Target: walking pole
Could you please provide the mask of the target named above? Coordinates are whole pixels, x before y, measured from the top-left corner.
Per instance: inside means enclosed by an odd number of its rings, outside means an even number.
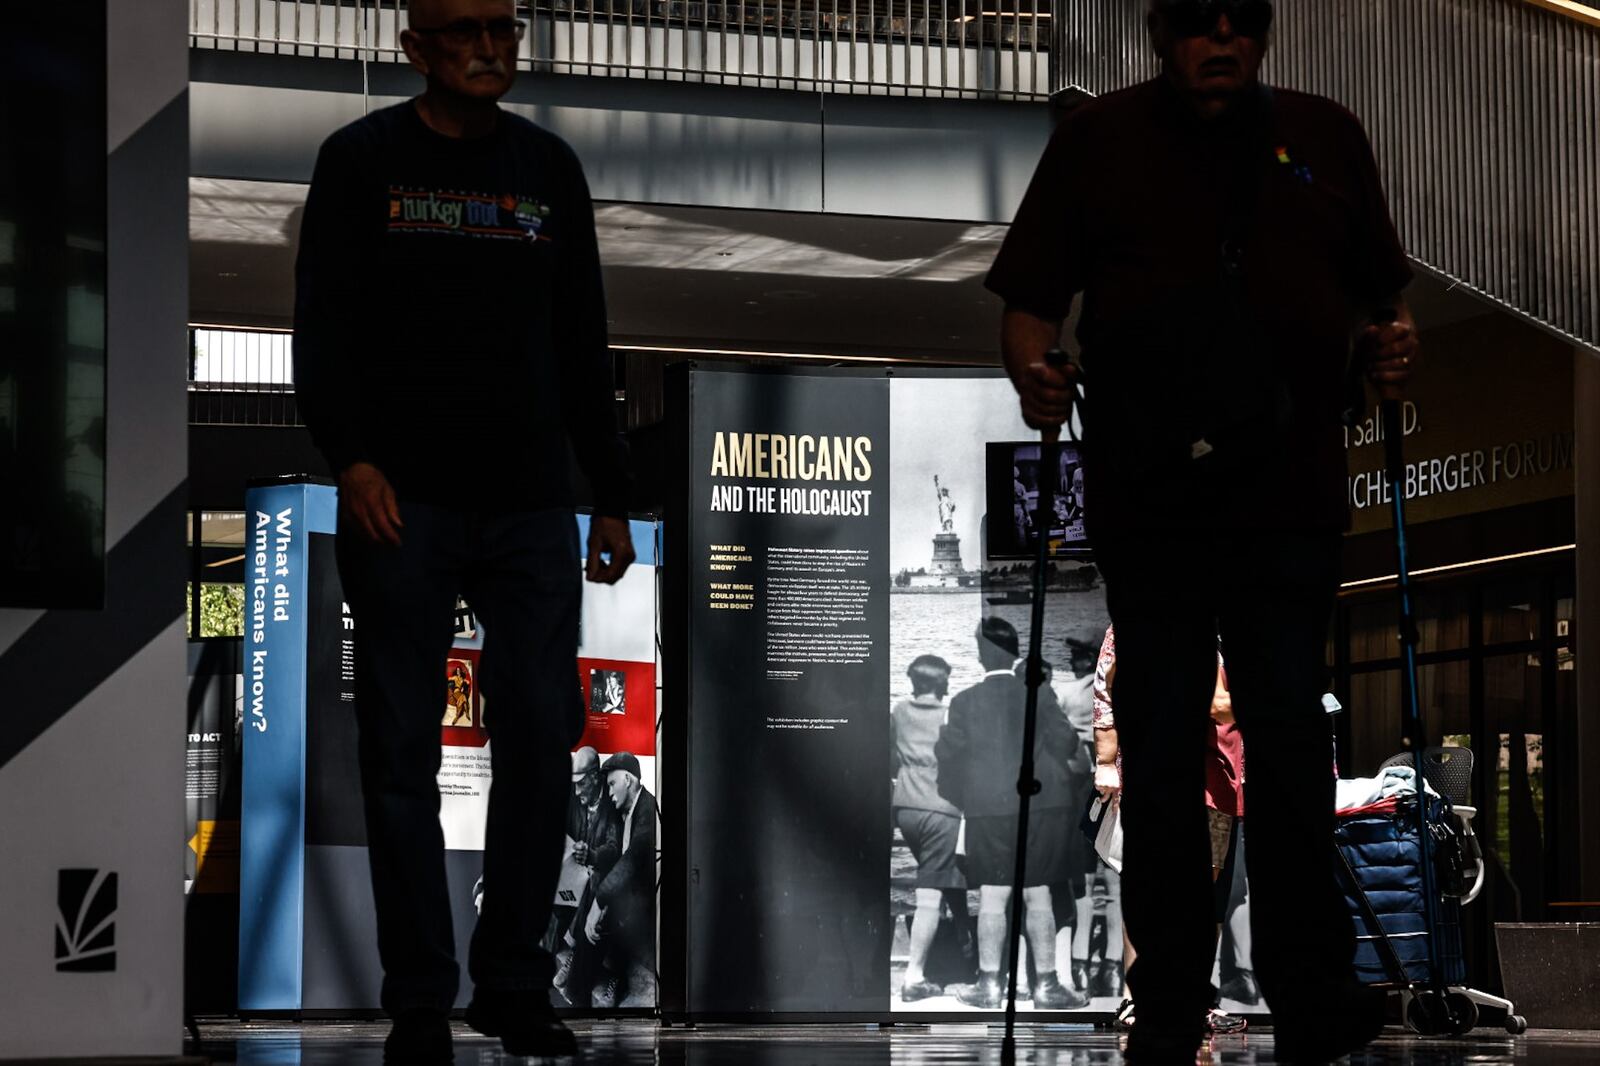
[[[1019,795],[1017,842],[1008,928],[1009,969],[1002,1062],[1006,1066],[1015,1063],[1015,1020],[1017,987],[1020,962],[1020,938],[1024,923],[1023,888],[1025,878],[1028,822],[1031,798],[1042,788],[1034,774],[1034,742],[1036,733],[1039,691],[1044,681],[1042,644],[1050,535],[1059,470],[1059,430],[1046,429],[1041,432],[1040,475],[1036,510],[1039,539],[1034,565],[1032,610],[1027,665],[1023,749],[1016,788]],[[1066,365],[1066,355],[1057,348],[1045,354],[1047,364],[1059,368]]]
[[[1425,777],[1426,730],[1419,710],[1416,653],[1419,637],[1415,621],[1408,562],[1408,550],[1404,510],[1405,478],[1403,409],[1398,389],[1382,388],[1381,421],[1384,438],[1385,459],[1397,553],[1397,588],[1399,596],[1399,639],[1402,655],[1402,718],[1405,746],[1410,750],[1416,777],[1420,867],[1420,877],[1429,932],[1427,939],[1430,974],[1429,987],[1442,992],[1443,980],[1437,941],[1437,906]],[[1397,316],[1392,309],[1382,308],[1373,316],[1375,325],[1391,324]]]

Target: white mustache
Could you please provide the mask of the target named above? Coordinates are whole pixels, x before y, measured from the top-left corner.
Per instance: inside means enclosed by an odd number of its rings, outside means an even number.
[[[466,72],[467,77],[472,77],[484,74],[496,75],[502,77],[506,76],[507,71],[503,63],[498,60],[485,61],[475,58],[470,60]]]

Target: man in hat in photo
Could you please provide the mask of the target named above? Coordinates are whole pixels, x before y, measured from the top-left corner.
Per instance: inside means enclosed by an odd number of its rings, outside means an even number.
[[[657,805],[653,795],[643,786],[640,764],[632,753],[624,752],[607,757],[600,771],[610,798],[622,822],[621,855],[605,876],[598,881],[585,928],[587,940],[604,948],[608,965],[618,977],[620,986],[615,1007],[654,1007],[656,1000],[655,952],[656,831]]]
[[[609,873],[621,853],[622,827],[621,814],[607,798],[597,750],[591,746],[584,746],[572,753],[572,796],[568,818],[568,835],[573,842],[571,862],[589,869],[584,891],[576,907],[569,912],[562,926],[570,953],[554,984],[573,1007],[582,1008],[591,1006],[591,993],[603,973],[603,956],[584,934],[584,923],[593,903],[596,884]]]
[[[1000,617],[984,617],[976,633],[979,660],[985,671],[979,683],[957,694],[950,703],[949,718],[935,746],[939,794],[967,816],[967,882],[979,887],[979,981],[955,993],[963,1005],[993,1011],[1004,1005],[1007,934],[1018,831],[1017,771],[1023,736],[1027,689],[1017,670],[1019,642],[1015,627]],[[1049,687],[1040,688],[1034,771],[1041,788],[1031,804],[1028,826],[1028,861],[1024,883],[1025,933],[1035,973],[1031,991],[1034,1010],[1078,1009],[1088,1004],[1087,997],[1063,986],[1056,975],[1055,948],[1057,929],[1049,885],[1068,880],[1068,773],[1066,763],[1080,742],[1068,725]]]

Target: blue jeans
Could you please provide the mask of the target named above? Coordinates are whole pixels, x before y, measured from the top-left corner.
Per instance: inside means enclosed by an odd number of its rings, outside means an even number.
[[[402,546],[373,545],[348,521],[341,522],[336,549],[344,593],[354,618],[356,702],[363,794],[384,981],[381,1005],[391,1014],[410,1009],[450,1010],[459,986],[439,813],[440,732],[446,661],[453,639],[457,595],[465,596],[484,628],[478,683],[486,701],[492,772],[484,862],[485,899],[470,947],[469,974],[478,988],[536,993],[549,988],[555,969],[553,957],[542,947],[560,869],[570,785],[570,751],[583,732],[584,712],[576,664],[582,577],[576,524],[570,509],[484,514],[402,502]]]

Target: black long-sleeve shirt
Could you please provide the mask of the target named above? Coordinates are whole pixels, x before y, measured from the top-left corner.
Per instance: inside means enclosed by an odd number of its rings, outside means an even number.
[[[321,147],[305,209],[296,272],[294,360],[298,404],[315,441],[336,472],[360,460],[382,469],[401,499],[472,509],[499,510],[571,505],[568,441],[591,484],[598,514],[625,515],[628,491],[626,452],[616,426],[603,290],[590,196],[578,158],[560,138],[504,110],[491,136],[455,139],[429,129],[410,101],[377,111],[333,133]]]
[[[1347,526],[1349,507],[1342,409],[1347,405],[1352,328],[1406,286],[1412,273],[1391,221],[1370,145],[1357,117],[1328,99],[1284,89],[1250,98],[1225,118],[1203,123],[1164,76],[1087,102],[1056,127],[985,284],[1009,305],[1050,321],[1064,318],[1076,293],[1084,294],[1077,335],[1083,349],[1086,515],[1092,538],[1174,531],[1336,530]],[[1192,462],[1191,445],[1204,433],[1217,450],[1202,462]]]

